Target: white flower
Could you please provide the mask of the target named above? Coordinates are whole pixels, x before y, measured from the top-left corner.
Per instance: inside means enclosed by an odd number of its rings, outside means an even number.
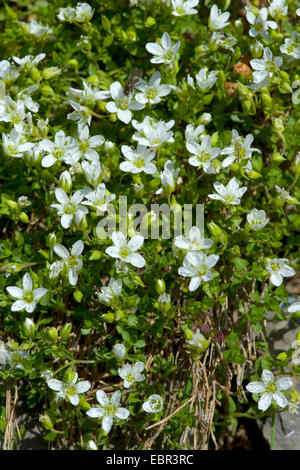
[[[174,16],[193,15],[198,13],[198,12],[194,7],[198,5],[199,1],[200,0],[171,0],[172,7],[173,9],[172,13]]]
[[[84,3],[79,3],[76,5],[75,14],[75,20],[78,22],[86,22],[90,21],[93,15],[93,10],[91,6],[87,3],[83,2]]]
[[[79,103],[86,102],[90,102],[101,101],[111,97],[110,91],[108,90],[99,90],[94,88],[84,80],[83,81],[83,90],[70,87],[66,94],[71,100],[75,99],[79,101]]]
[[[1,62],[0,60],[0,79],[4,81],[5,83],[9,83],[16,79],[20,74],[16,67],[13,66],[10,62],[6,60],[2,60]]]
[[[280,50],[282,53],[287,55],[295,59],[299,59],[300,57],[300,35],[298,31],[294,30],[292,33],[290,38],[286,38],[285,37],[284,44],[280,46]]]
[[[106,304],[110,304],[111,302],[114,298],[119,296],[122,290],[122,280],[120,279],[114,279],[112,276],[109,281],[108,286],[101,287],[101,292],[98,292],[97,294],[100,301]]]
[[[157,170],[156,166],[151,162],[155,156],[155,149],[147,148],[143,145],[137,143],[137,149],[135,150],[128,146],[124,145],[120,148],[127,161],[120,163],[120,169],[126,172],[137,173],[144,172],[148,174],[154,174]]]
[[[273,0],[269,6],[268,9],[270,15],[274,18],[279,20],[280,19],[287,15],[288,11],[288,7],[286,4],[286,0]]]
[[[245,138],[239,135],[239,134],[234,128],[232,131],[232,136],[231,145],[221,150],[221,155],[229,155],[222,163],[222,167],[225,168],[229,166],[237,160],[241,164],[241,160],[245,160],[247,161],[251,159],[253,152],[257,152],[262,153],[259,149],[250,147],[254,139],[252,134],[248,134]]]
[[[262,375],[262,382],[259,381],[251,382],[245,387],[249,392],[257,394],[262,394],[259,400],[258,405],[258,409],[264,411],[268,409],[271,403],[273,399],[279,407],[284,408],[288,405],[289,402],[281,391],[282,390],[286,390],[293,385],[293,380],[289,377],[283,377],[279,379],[275,380],[274,376],[271,371],[264,369]]]
[[[70,151],[73,155],[73,156],[77,161],[81,159],[94,160],[99,161],[99,154],[93,149],[99,147],[103,144],[105,140],[102,135],[89,136],[89,127],[86,125],[81,126],[80,124],[78,127],[78,135],[77,142],[74,140],[72,145]]]
[[[195,155],[195,156],[189,158],[189,164],[203,169],[205,173],[209,174],[213,173],[213,168],[212,161],[218,156],[220,152],[220,148],[211,146],[211,140],[210,136],[204,136],[200,145],[196,142],[192,142],[188,141],[186,144],[187,150]]]
[[[30,95],[37,90],[38,90],[38,86],[36,85],[32,85],[20,91],[17,96],[18,100],[23,101],[25,108],[26,108],[34,113],[38,112],[39,108],[39,104],[34,101]]]
[[[196,80],[198,85],[201,90],[206,91],[213,87],[217,79],[216,73],[215,71],[211,71],[209,72],[207,67],[201,69],[196,76]]]
[[[260,35],[266,40],[270,40],[270,37],[267,31],[269,28],[273,29],[277,29],[277,24],[275,21],[271,21],[267,20],[268,14],[268,9],[264,7],[265,8],[261,8],[258,15],[256,15],[248,9],[246,15],[248,21],[252,26],[249,31],[249,35],[253,37]]]
[[[167,193],[168,194],[170,194],[175,190],[177,178],[179,173],[179,169],[175,169],[172,161],[171,160],[167,160],[164,165],[164,171],[160,173],[160,177],[163,190]],[[162,190],[158,190],[157,193],[158,195]]]
[[[237,43],[237,39],[235,37],[231,36],[226,36],[220,32],[214,31],[210,38],[209,47],[210,50],[213,51],[217,50],[220,46],[221,47],[227,50],[234,52],[234,48],[233,46]]]
[[[60,187],[55,190],[55,195],[57,200],[60,204],[51,204],[51,207],[57,208],[57,213],[62,216],[61,219],[61,223],[62,227],[66,229],[70,227],[71,223],[74,221],[76,225],[79,225],[81,218],[89,212],[86,207],[80,204],[85,196],[85,191],[81,190],[76,191],[70,198],[67,195]]]
[[[31,69],[32,67],[36,65],[42,60],[46,57],[46,54],[42,53],[34,57],[31,55],[27,55],[22,58],[21,58],[14,56],[13,55],[13,60],[21,67],[27,70]]]
[[[283,280],[283,277],[288,277],[292,276],[296,274],[294,270],[294,269],[287,265],[288,259],[282,258],[274,258],[267,264],[266,268],[271,274],[270,279],[272,284],[276,286],[277,287],[281,285]]]
[[[187,253],[183,261],[183,267],[180,267],[178,270],[179,275],[192,278],[189,285],[189,290],[194,291],[200,286],[201,282],[208,282],[213,279],[210,269],[215,266],[219,258],[219,255],[212,255],[206,256],[205,253],[192,251]]]
[[[196,332],[193,333],[193,337],[189,340],[186,341],[188,345],[194,349],[195,348],[198,352],[202,352],[206,350],[207,348],[210,342],[210,341],[206,339],[202,333],[201,333],[199,328],[197,328]]]
[[[126,351],[126,349],[124,345],[122,344],[115,344],[113,347],[113,352],[116,357],[120,360],[121,360],[125,357]]]
[[[124,380],[124,387],[126,388],[130,388],[134,383],[144,381],[146,377],[140,373],[144,370],[145,364],[141,362],[136,362],[134,365],[126,364],[121,368],[118,369],[118,373],[120,377]]]
[[[296,302],[292,304],[288,307],[288,312],[291,313],[300,312],[300,302]]]
[[[86,445],[86,449],[89,450],[98,450],[98,448],[96,444],[93,440],[89,440]]]
[[[100,183],[94,191],[89,192],[86,196],[86,200],[81,203],[88,206],[96,210],[96,215],[103,215],[104,212],[108,211],[108,206],[112,200],[116,198],[116,194],[110,194],[106,187],[104,183]]]
[[[240,199],[247,190],[247,187],[239,187],[240,182],[234,176],[225,187],[221,182],[214,182],[214,188],[218,194],[212,193],[207,196],[213,199],[220,200],[224,202],[225,204],[236,205],[240,204]]]
[[[22,134],[18,132],[14,127],[8,136],[2,132],[2,142],[5,153],[10,156],[16,158],[23,158],[25,152],[26,152],[34,147],[34,143],[24,142]]]
[[[11,311],[20,311],[25,309],[27,313],[31,313],[36,309],[36,304],[49,290],[44,288],[39,288],[33,289],[33,285],[31,277],[29,273],[26,273],[23,277],[23,289],[15,286],[10,286],[6,288],[10,295],[18,300],[11,306]]]
[[[268,221],[266,217],[266,212],[263,210],[259,210],[255,208],[248,214],[247,215],[247,220],[251,228],[256,231],[261,229],[265,227],[267,225]]]
[[[148,398],[142,405],[143,410],[148,413],[159,413],[163,408],[163,400],[160,395],[154,394],[153,394],[148,397]]]
[[[33,35],[38,37],[42,37],[53,33],[53,30],[47,25],[44,26],[36,21],[37,20],[31,20],[29,24],[29,33]]]
[[[161,121],[156,121],[147,115],[141,123],[135,120],[131,121],[133,126],[138,132],[134,133],[132,137],[133,140],[138,141],[139,144],[149,147],[153,147],[155,148],[160,146],[164,143],[169,142],[171,143],[174,142],[173,133],[174,132],[169,130],[174,126],[175,122],[174,120],[167,122],[160,120]]]
[[[141,268],[145,266],[145,259],[141,255],[135,252],[142,246],[144,241],[144,237],[140,235],[136,235],[131,238],[128,243],[123,233],[121,232],[112,232],[112,240],[114,245],[107,248],[105,252],[111,257],[120,259],[125,262],[131,264],[136,267]]]
[[[0,121],[9,122],[13,124],[15,128],[18,132],[23,132],[24,121],[26,117],[24,104],[23,100],[14,101],[10,96],[6,96],[4,102],[0,106]]]
[[[144,80],[140,78],[138,83],[135,88],[139,91],[135,96],[136,101],[141,102],[139,103],[146,104],[148,103],[153,104],[158,104],[161,100],[160,98],[165,96],[169,94],[172,89],[172,85],[161,85],[160,83],[161,79],[161,75],[159,71],[156,71],[150,78],[148,83]]]
[[[27,357],[29,356],[29,351],[25,351],[18,349],[12,351],[8,350],[7,351],[7,355],[6,360],[10,367],[11,368],[23,369],[22,360]]]
[[[42,160],[42,167],[49,168],[57,162],[64,159],[65,156],[69,153],[72,148],[74,144],[74,139],[66,136],[63,130],[61,130],[55,134],[54,142],[52,142],[48,139],[44,139],[41,141],[39,143],[41,149],[47,153]]]
[[[187,141],[188,142],[194,142],[198,143],[200,139],[201,139],[204,137],[204,133],[205,129],[204,125],[200,125],[195,128],[192,124],[188,124],[186,127],[185,132],[185,138]]]
[[[65,8],[60,8],[58,12],[57,17],[60,21],[65,22],[70,22],[70,23],[74,21],[76,14],[75,8],[67,7]]]
[[[81,168],[83,169],[86,178],[88,182],[94,186],[97,186],[101,172],[101,168],[99,160],[92,160],[90,163],[84,160],[81,164]],[[98,188],[100,187],[99,192],[97,188],[94,193],[90,193],[90,198],[88,199],[92,202],[97,200],[97,205],[99,202],[101,207],[105,202],[105,194],[109,194],[107,190],[103,193],[101,189],[101,185],[99,185]],[[79,163],[77,162],[72,162],[68,159],[67,163],[71,163],[74,169],[76,173],[76,168]],[[86,200],[83,204],[88,205]],[[102,194],[104,199],[102,203]],[[95,197],[97,199],[92,199]]]
[[[76,124],[79,126],[91,125],[92,113],[92,112],[88,107],[80,105],[80,104],[70,99],[69,103],[73,108],[75,111],[67,115],[67,118],[78,123]]]
[[[230,16],[230,12],[224,12],[224,13],[220,10],[218,8],[216,4],[215,4],[211,7],[209,21],[209,25],[210,29],[215,30],[217,30],[225,28],[230,23],[226,20],[228,20]]]
[[[68,275],[69,281],[72,286],[76,285],[78,281],[78,273],[82,268],[83,262],[82,264],[81,254],[84,248],[84,244],[81,240],[77,240],[73,245],[71,249],[71,253],[69,253],[69,250],[60,244],[56,244],[53,249],[58,256],[62,258],[62,261],[58,262],[50,267],[51,271],[50,274],[50,278],[54,278],[58,276],[58,271],[62,271],[66,275]]]
[[[146,105],[132,99],[132,94],[126,95],[123,89],[121,83],[116,81],[111,84],[110,89],[110,94],[114,101],[110,101],[106,104],[106,108],[108,112],[113,113],[117,113],[118,119],[127,124],[131,121],[132,115],[131,110],[139,110],[143,109]]]
[[[194,226],[189,230],[188,238],[183,236],[179,236],[175,238],[174,243],[176,247],[184,250],[193,251],[200,251],[204,249],[209,249],[213,245],[213,241],[207,238],[203,238],[203,237],[198,227]]]
[[[124,420],[128,419],[130,412],[126,408],[120,407],[119,408],[121,393],[119,390],[113,393],[110,399],[109,399],[104,391],[98,390],[96,393],[96,397],[99,404],[101,405],[96,407],[91,408],[87,411],[87,415],[92,418],[102,418],[102,428],[105,432],[109,433],[111,429],[113,422],[114,418],[116,418]]]
[[[169,34],[165,31],[160,41],[160,45],[157,43],[147,43],[146,46],[147,51],[157,57],[151,58],[151,63],[158,63],[171,64],[175,59],[176,54],[179,49],[181,43],[179,40],[173,47]]]
[[[250,60],[251,67],[255,70],[253,74],[253,80],[254,84],[258,86],[259,88],[263,88],[267,87],[270,79],[273,75],[281,66],[283,61],[282,57],[278,56],[273,59],[273,55],[270,49],[266,47],[263,52],[263,59],[256,59]]]
[[[87,392],[91,388],[91,383],[88,381],[81,381],[77,383],[78,378],[78,374],[75,372],[74,378],[71,382],[67,383],[61,381],[56,379],[52,379],[47,380],[47,384],[50,389],[57,392],[57,399],[63,398],[64,399],[68,399],[72,405],[77,406],[79,403],[79,394]]]

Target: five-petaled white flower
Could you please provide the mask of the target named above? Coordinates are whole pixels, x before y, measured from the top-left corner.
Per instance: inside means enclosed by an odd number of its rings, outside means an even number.
[[[216,71],[209,71],[207,67],[204,67],[204,68],[200,70],[196,76],[196,80],[197,84],[202,91],[207,91],[214,86],[215,83],[217,79]]]
[[[111,84],[110,88],[110,92],[111,96],[114,101],[110,101],[106,104],[106,108],[108,112],[113,113],[117,113],[118,119],[127,124],[131,121],[132,115],[131,110],[142,110],[146,105],[133,99],[131,94],[125,94],[122,86],[120,82],[116,81]]]
[[[222,163],[222,167],[225,168],[231,165],[237,160],[242,165],[242,160],[246,160],[247,163],[251,158],[253,152],[257,152],[262,153],[258,148],[252,148],[251,145],[254,139],[253,134],[248,134],[245,138],[239,135],[239,134],[234,128],[232,131],[232,137],[230,146],[226,147],[221,150],[221,155],[228,155]],[[251,167],[251,161],[250,164]]]
[[[77,406],[79,403],[79,396],[77,395],[87,392],[90,388],[92,384],[88,381],[81,381],[77,383],[78,375],[75,371],[75,373],[73,380],[69,382],[63,382],[59,380],[51,378],[52,379],[47,380],[47,384],[50,389],[57,392],[56,397],[57,400],[62,399],[68,399],[72,405]]]
[[[142,405],[143,410],[148,413],[159,413],[163,408],[163,400],[161,396],[157,394],[153,394],[148,397],[148,398]]]
[[[260,88],[264,88],[268,86],[269,81],[272,77],[274,73],[278,71],[282,64],[283,60],[281,56],[278,56],[273,59],[273,55],[269,47],[265,47],[263,53],[263,59],[254,59],[250,60],[250,66],[254,69],[253,78],[254,85]]]
[[[96,215],[103,215],[108,209],[110,202],[116,198],[116,194],[110,194],[106,187],[104,183],[100,183],[94,191],[88,192],[85,197],[87,199],[81,203],[88,206],[96,210]]]
[[[131,238],[128,243],[123,233],[121,232],[112,232],[112,239],[114,246],[107,247],[105,252],[111,257],[120,259],[125,262],[131,264],[136,267],[141,268],[145,266],[145,259],[141,255],[135,252],[142,246],[144,241],[144,237],[140,235],[136,235]]]
[[[247,190],[247,187],[239,187],[240,182],[234,176],[225,187],[221,182],[214,182],[214,188],[218,194],[212,193],[207,196],[213,199],[220,200],[224,202],[225,204],[236,205],[240,204],[240,199]]]
[[[149,116],[146,116],[143,121],[139,123],[138,121],[134,120],[132,122],[133,127],[139,132],[133,133],[132,139],[136,141],[142,145],[155,148],[160,146],[164,143],[169,142],[171,143],[174,142],[173,133],[170,129],[174,126],[175,122],[176,121],[172,120],[167,122],[160,120],[161,121],[156,121]]]
[[[132,365],[128,364],[126,364],[122,367],[118,369],[118,373],[120,377],[124,380],[124,387],[126,388],[130,388],[134,383],[143,381],[145,380],[145,376],[140,373],[144,370],[145,364],[142,362],[137,362]]]
[[[284,258],[274,258],[267,264],[266,269],[270,272],[271,276],[270,277],[271,283],[277,287],[281,285],[284,277],[288,277],[292,276],[296,274],[293,268],[292,268],[286,264],[289,260]]]
[[[155,57],[151,59],[151,63],[158,63],[171,64],[175,59],[176,54],[179,49],[181,42],[179,41],[174,45],[172,45],[171,39],[168,33],[164,32],[162,37],[160,41],[160,45],[157,43],[153,43],[151,42],[146,44],[146,48],[148,52],[154,55]]]
[[[211,8],[210,13],[208,24],[209,24],[210,29],[215,30],[217,30],[225,28],[229,24],[228,20],[230,16],[230,12],[224,12],[220,11],[215,3]]]
[[[102,427],[103,431],[109,433],[113,424],[114,418],[116,418],[124,420],[128,419],[130,412],[125,408],[119,406],[120,403],[121,393],[119,390],[112,394],[110,399],[103,390],[98,390],[96,393],[96,397],[99,404],[95,407],[90,408],[87,412],[87,415],[92,418],[102,418]]]
[[[20,311],[24,309],[29,313],[31,313],[36,309],[36,304],[49,290],[45,288],[39,288],[33,289],[32,279],[29,273],[26,273],[23,277],[23,289],[16,286],[9,286],[6,288],[10,295],[18,300],[12,304],[11,309],[13,311]]]
[[[200,145],[196,142],[187,141],[186,146],[188,151],[195,155],[189,158],[189,164],[203,169],[205,173],[209,174],[213,173],[213,160],[218,156],[220,152],[220,148],[211,146],[211,139],[209,135],[204,136]]]
[[[135,88],[138,92],[135,95],[135,100],[143,104],[147,104],[148,103],[152,104],[156,104],[160,102],[161,98],[168,95],[172,89],[171,85],[164,84],[160,84],[161,79],[161,75],[159,71],[156,71],[150,78],[148,83],[144,80],[140,78],[138,83]]]
[[[14,128],[12,128],[9,135],[2,133],[2,141],[4,150],[6,154],[12,157],[17,158],[23,158],[25,152],[26,152],[34,147],[34,143],[28,142],[24,142],[22,134]]]
[[[69,198],[67,194],[60,188],[55,189],[55,195],[57,200],[60,204],[51,204],[51,207],[57,208],[57,213],[62,216],[61,219],[61,223],[62,227],[66,229],[70,227],[73,220],[77,226],[82,219],[88,212],[87,208],[83,205],[80,204],[85,196],[85,190],[78,190]]]
[[[81,159],[94,160],[99,160],[99,154],[93,149],[99,147],[103,144],[105,140],[102,135],[89,136],[89,127],[86,125],[82,126],[78,126],[78,134],[77,143],[74,139],[70,151],[74,156],[72,157],[77,160]]]
[[[279,20],[286,16],[288,12],[288,7],[286,4],[286,0],[273,0],[270,4],[268,8],[268,10],[271,16],[276,19]]]
[[[104,303],[109,305],[114,298],[119,296],[122,290],[122,280],[120,279],[114,279],[112,276],[109,281],[108,286],[101,287],[101,292],[97,293],[99,300]]]
[[[268,9],[265,7],[260,9],[259,13],[256,15],[248,8],[246,15],[248,21],[252,26],[249,31],[249,35],[253,37],[260,35],[266,40],[270,40],[270,37],[268,33],[268,27],[274,30],[277,29],[277,23],[274,21],[267,20],[268,14]]]
[[[198,12],[194,7],[198,5],[199,4],[199,0],[171,0],[172,7],[173,9],[172,14],[175,16],[194,15],[198,13]]]
[[[137,173],[144,172],[148,174],[154,174],[157,170],[156,166],[151,162],[155,156],[155,149],[147,148],[143,145],[137,143],[137,148],[136,150],[124,144],[121,148],[123,154],[127,161],[121,162],[120,167],[121,170],[126,172]]]
[[[162,186],[163,187],[156,192],[158,194],[164,190],[168,195],[172,193],[175,190],[177,178],[180,170],[174,168],[174,164],[171,160],[167,160],[164,165],[164,169],[160,174],[160,178]]]
[[[41,149],[45,151],[46,153],[42,160],[42,166],[46,168],[50,167],[56,163],[64,158],[69,152],[76,141],[72,138],[66,136],[63,130],[57,132],[55,136],[54,143],[47,139],[43,139],[39,144]]]
[[[285,37],[284,44],[280,46],[280,51],[284,54],[285,54],[294,59],[299,59],[300,57],[300,35],[298,31],[294,30],[292,33],[290,38],[286,38]]]
[[[289,403],[287,399],[281,391],[282,390],[286,390],[292,386],[293,382],[292,378],[288,377],[283,377],[279,379],[275,380],[273,373],[271,371],[264,369],[262,375],[262,381],[257,381],[251,382],[245,387],[249,392],[257,394],[262,394],[259,400],[258,405],[258,409],[264,411],[268,409],[272,402],[272,399],[280,408],[285,408]]]
[[[267,225],[268,221],[267,217],[266,216],[266,212],[263,210],[259,210],[255,208],[248,214],[247,215],[247,220],[251,228],[252,229],[256,231],[259,230],[263,228]]]
[[[213,241],[211,239],[205,238],[202,236],[201,232],[198,227],[192,226],[189,231],[188,238],[183,236],[179,236],[175,238],[174,243],[176,247],[184,250],[193,251],[200,251],[204,249],[209,249],[213,245]]]
[[[59,261],[52,264],[50,268],[50,278],[56,278],[60,271],[65,275],[67,275],[71,285],[76,285],[78,281],[78,273],[82,268],[83,262],[82,264],[81,254],[84,248],[84,244],[81,240],[77,240],[73,245],[71,249],[71,253],[69,253],[69,250],[61,244],[56,244],[53,249],[57,255],[61,257],[63,261]]]
[[[213,277],[210,269],[215,266],[218,261],[219,257],[218,255],[212,255],[206,256],[203,252],[189,251],[185,256],[183,263],[183,267],[180,267],[178,270],[179,275],[186,277],[191,277],[191,280],[189,284],[189,291],[195,291],[199,287],[202,281],[207,282],[211,281]]]

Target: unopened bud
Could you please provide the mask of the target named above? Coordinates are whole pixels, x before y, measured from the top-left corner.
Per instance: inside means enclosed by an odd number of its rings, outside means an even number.
[[[58,332],[56,328],[54,327],[52,327],[48,329],[46,334],[47,334],[48,339],[54,343],[56,343],[58,338]]]
[[[23,325],[24,327],[24,329],[25,335],[31,338],[35,336],[36,330],[37,329],[35,323],[30,318],[26,318]]]
[[[67,323],[62,327],[60,335],[62,339],[63,340],[64,340],[68,339],[72,330],[72,325],[71,323]]]
[[[126,353],[126,349],[124,345],[122,344],[115,344],[113,347],[113,353],[116,357],[117,359],[122,360],[124,357]]]
[[[69,172],[67,170],[62,173],[61,174],[59,178],[59,184],[58,182],[59,187],[67,193],[71,191],[72,187],[72,178]]]
[[[165,293],[165,287],[166,289],[165,283],[163,279],[157,279],[155,285],[156,292],[159,294],[161,294]]]

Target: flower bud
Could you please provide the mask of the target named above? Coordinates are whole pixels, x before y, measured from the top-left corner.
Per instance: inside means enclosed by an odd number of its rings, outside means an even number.
[[[87,443],[86,448],[88,450],[98,450],[98,448],[94,441],[93,440],[89,440]]]
[[[31,77],[34,81],[38,81],[40,79],[40,75],[41,75],[39,70],[35,67],[32,67],[30,73]]]
[[[50,431],[52,430],[54,426],[50,417],[46,413],[44,414],[39,416],[39,420],[46,430]]]
[[[61,330],[60,337],[63,339],[61,340],[66,340],[68,339],[70,334],[72,330],[72,324],[70,323],[65,323]]]
[[[263,50],[263,45],[258,41],[255,42],[255,43],[250,46],[250,50],[253,58],[257,59],[261,57]]]
[[[67,369],[66,374],[66,382],[68,383],[72,383],[74,380],[76,376],[76,372],[74,368],[71,367]]]
[[[117,359],[122,360],[124,358],[126,353],[126,349],[124,345],[122,344],[115,344],[112,349],[113,353],[116,357]]]
[[[19,215],[19,219],[24,223],[29,223],[29,219],[26,213],[25,212],[21,212]]]
[[[226,234],[218,225],[213,222],[210,222],[208,225],[209,230],[212,235],[213,236],[215,237],[223,244],[227,243],[227,239],[228,239]]]
[[[52,327],[48,329],[46,333],[49,340],[53,342],[54,343],[56,343],[58,338],[58,332],[56,328],[54,327]]]
[[[71,191],[72,187],[72,178],[69,172],[67,170],[62,173],[61,174],[59,178],[59,184],[58,182],[59,187],[67,193]]]
[[[61,72],[61,70],[57,67],[48,67],[42,71],[42,74],[43,78],[47,80],[52,78],[60,74]]]
[[[86,215],[81,212],[78,211],[76,214],[76,225],[79,230],[86,230],[87,226],[88,228],[87,218],[86,220]]]
[[[159,294],[163,294],[165,291],[165,283],[163,279],[157,279],[155,285],[156,292]]]
[[[46,242],[48,247],[53,248],[57,243],[57,238],[55,233],[53,233],[55,232],[51,233],[47,235]]]
[[[163,293],[159,296],[158,301],[159,307],[162,313],[164,314],[168,313],[171,308],[171,298],[169,294]]]
[[[35,324],[30,318],[26,318],[23,325],[25,334],[27,336],[30,338],[33,338],[36,332],[37,328]]]

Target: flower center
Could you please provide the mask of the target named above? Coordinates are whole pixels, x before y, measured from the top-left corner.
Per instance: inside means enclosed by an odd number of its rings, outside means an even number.
[[[122,110],[126,110],[128,107],[128,98],[126,97],[121,97],[123,98],[118,99],[116,103],[118,108]]]
[[[157,95],[158,93],[157,88],[153,87],[149,87],[146,93],[147,100],[148,99],[154,99]]]
[[[145,163],[143,158],[142,157],[138,157],[136,158],[134,163],[137,168],[141,168],[145,166],[144,165]]]
[[[32,291],[28,291],[23,294],[23,300],[27,303],[32,303],[34,299],[34,295]]]
[[[268,384],[267,384],[266,388],[266,392],[273,393],[271,394],[276,393],[277,389],[277,386],[275,382],[273,382]]]
[[[111,404],[108,404],[105,408],[105,415],[111,417],[113,417],[115,415],[116,411],[116,406],[110,403]]]
[[[119,252],[120,257],[124,259],[125,259],[129,256],[130,252],[130,250],[126,247],[122,247]]]
[[[76,206],[72,203],[68,202],[70,203],[65,204],[64,207],[64,213],[68,215],[69,215],[73,214],[76,210]]]

